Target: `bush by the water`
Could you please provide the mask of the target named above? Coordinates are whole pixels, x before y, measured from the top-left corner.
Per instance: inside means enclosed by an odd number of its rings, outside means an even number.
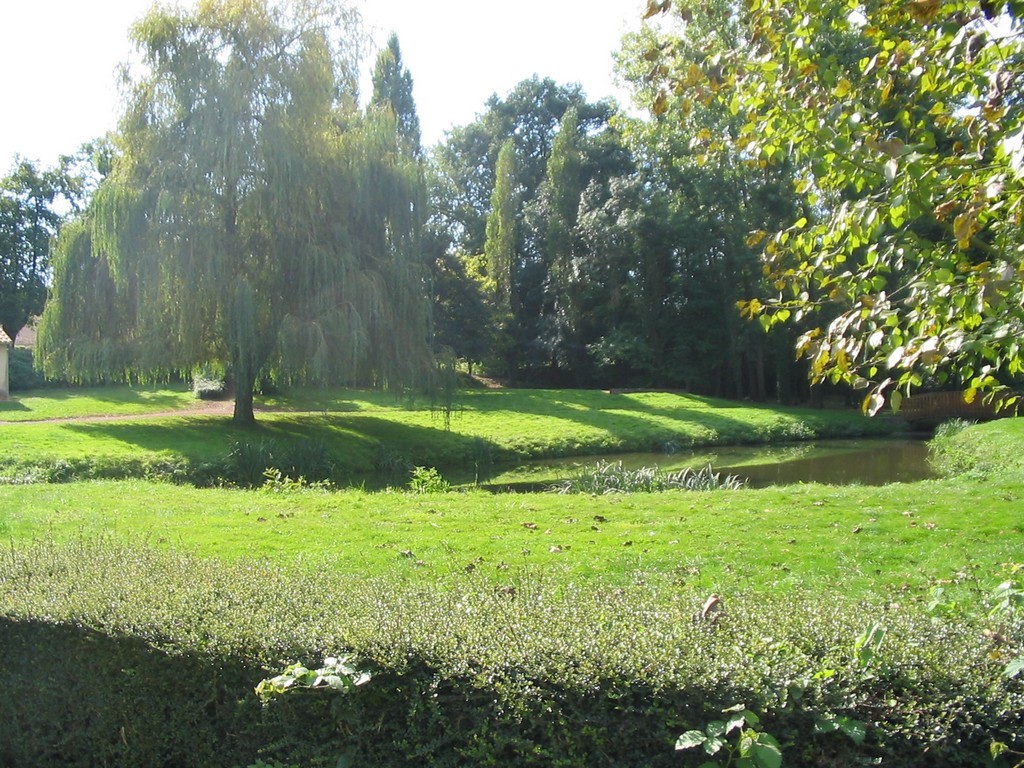
[[[292,570],[251,562],[224,563],[108,541],[6,548],[0,556],[0,642],[5,658],[5,695],[0,698],[0,764],[12,766],[218,766],[286,765],[650,767],[698,764],[702,757],[675,752],[676,740],[739,704],[760,717],[759,728],[780,741],[786,766],[922,765],[969,766],[985,764],[992,742],[1023,750],[1024,680],[1006,675],[1006,661],[1021,642],[1019,623],[994,624],[985,604],[972,613],[927,612],[911,603],[857,602],[791,592],[768,598],[721,594],[716,611],[702,610],[707,595],[675,577],[639,574],[630,588],[577,587],[554,574],[509,570],[500,582],[457,571],[426,586],[396,577],[364,580],[308,565]],[[262,707],[253,688],[294,661],[314,666],[347,652],[361,659],[372,679],[341,696],[330,690],[304,690]]]
[[[599,494],[659,492],[670,490],[735,490],[743,487],[743,481],[738,477],[715,472],[710,465],[700,468],[687,468],[674,472],[668,472],[655,467],[626,468],[622,462],[598,461],[594,466],[582,468],[571,477],[552,487],[557,493]]]

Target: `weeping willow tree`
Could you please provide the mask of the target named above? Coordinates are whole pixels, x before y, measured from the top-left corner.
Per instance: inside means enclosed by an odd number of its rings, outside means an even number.
[[[426,294],[416,255],[425,192],[416,160],[403,151],[394,114],[384,110],[357,110],[358,18],[330,0],[295,0],[273,4],[260,0],[203,0],[195,10],[156,6],[130,30],[142,59],[137,71],[126,71],[127,101],[119,132],[118,158],[81,221],[65,229],[56,254],[50,301],[41,323],[39,349],[45,371],[83,381],[157,378],[209,364],[229,369],[235,386],[235,422],[253,422],[253,390],[260,376],[269,374],[291,382],[359,380],[388,385],[413,383],[430,369]]]

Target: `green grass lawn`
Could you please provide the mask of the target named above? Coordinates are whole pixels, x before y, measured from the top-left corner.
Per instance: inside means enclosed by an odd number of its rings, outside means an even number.
[[[1020,514],[1024,487],[1016,480],[988,481],[945,480],[881,487],[794,486],[759,490],[661,493],[594,497],[544,494],[492,495],[483,492],[431,494],[300,491],[279,493],[222,489],[199,489],[142,481],[0,486],[0,533],[17,543],[39,538],[67,539],[104,535],[188,550],[219,558],[258,558],[301,566],[336,569],[355,574],[423,580],[471,569],[500,581],[533,568],[563,572],[566,578],[627,583],[643,576],[665,576],[715,592],[775,591],[799,585],[854,594],[877,592],[922,595],[933,585],[994,578],[1003,564],[1019,561],[1024,547],[1024,519]]]

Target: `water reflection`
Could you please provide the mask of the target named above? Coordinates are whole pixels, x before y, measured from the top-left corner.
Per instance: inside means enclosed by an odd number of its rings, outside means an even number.
[[[718,468],[725,472],[743,476],[751,487],[813,482],[838,485],[883,485],[895,482],[907,482],[936,477],[927,460],[928,452],[926,443],[922,441],[905,441],[876,444],[872,441],[866,441],[856,446],[821,446],[791,459],[750,464],[734,467],[723,465]]]

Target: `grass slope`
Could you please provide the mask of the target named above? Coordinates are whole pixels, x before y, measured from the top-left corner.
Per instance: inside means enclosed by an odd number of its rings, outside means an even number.
[[[225,416],[194,415],[186,409],[196,404],[183,391],[120,389],[80,391],[81,401],[71,397],[26,397],[14,404],[0,404],[0,472],[14,477],[22,470],[70,460],[99,467],[92,475],[117,474],[127,461],[138,463],[175,460],[199,463],[221,460],[237,442],[269,439],[322,444],[347,478],[374,471],[385,457],[399,458],[412,464],[461,469],[503,460],[739,443],[764,443],[820,437],[882,434],[892,431],[893,423],[868,419],[856,413],[752,405],[672,393],[607,394],[599,391],[513,390],[464,391],[448,427],[431,403],[399,400],[381,394],[352,391],[306,392],[266,399],[256,429],[239,429]],[[80,421],[83,417],[101,414],[126,417],[114,420]],[[180,415],[140,416],[168,411],[179,410]]]

